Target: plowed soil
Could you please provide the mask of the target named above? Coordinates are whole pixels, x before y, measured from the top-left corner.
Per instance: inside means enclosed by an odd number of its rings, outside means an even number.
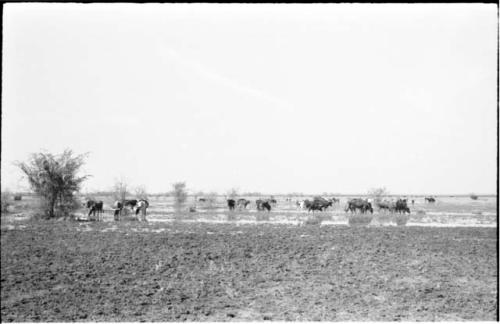
[[[368,227],[207,224],[122,222],[118,223],[28,222],[1,227],[1,322],[22,321],[262,321],[326,320],[331,321],[378,321],[497,320],[497,228]]]

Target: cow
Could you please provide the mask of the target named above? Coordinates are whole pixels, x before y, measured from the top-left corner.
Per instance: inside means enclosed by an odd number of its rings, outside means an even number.
[[[300,201],[296,201],[296,204],[297,208],[301,209],[305,209],[306,207],[306,200],[302,200]],[[309,202],[308,199],[307,201]]]
[[[385,201],[376,202],[376,206],[380,209],[378,210],[384,210],[393,211],[395,208],[395,204],[394,204],[389,201]]]
[[[127,200],[128,199],[124,199],[119,201],[115,201],[113,205],[114,213],[114,219],[115,221],[119,221],[122,213],[123,208],[127,207],[133,210],[136,209],[135,212],[137,216],[140,210],[144,211],[143,212],[143,218],[145,221],[146,210],[149,206],[149,202],[147,200],[143,199],[139,200],[135,199]]]
[[[405,199],[398,199],[398,200],[395,205],[395,209],[394,210],[399,213],[403,213],[403,214],[407,212],[410,214],[410,210],[407,205],[407,200]]]
[[[250,202],[251,201],[242,198],[240,200],[239,198],[236,204],[237,207],[241,209],[246,209],[246,208]]]
[[[115,221],[119,221],[120,219],[121,211],[123,208],[123,203],[120,201],[115,201],[113,205],[114,213],[114,219]]]
[[[426,197],[425,196],[424,201],[430,203],[435,203],[435,201],[436,201],[434,197]]]
[[[200,198],[199,197],[198,202],[206,202],[206,198]]]
[[[86,206],[89,210],[88,217],[90,220],[91,214],[95,220],[96,215],[97,217],[97,221],[99,221],[100,217],[100,216],[103,212],[103,202],[101,201],[88,200],[86,203]]]
[[[148,201],[144,199],[141,199],[137,201],[136,206],[136,216],[138,219],[139,221],[138,215],[140,211],[141,213],[141,219],[139,220],[146,221],[146,211],[149,206],[149,202]]]
[[[302,209],[306,209],[310,210],[309,209],[312,204],[312,201],[308,200],[310,199],[305,199],[307,200],[304,200],[301,206]]]
[[[355,213],[358,208],[362,212],[360,213],[365,213],[366,211],[370,211],[373,215],[373,209],[371,203],[365,200],[361,199],[357,198],[359,199],[353,199],[349,200],[345,210],[345,212],[351,211],[351,212]]]
[[[130,200],[123,200],[122,205],[123,203],[123,207],[126,207],[135,208],[138,202],[138,200],[134,199]]]
[[[329,200],[327,200],[321,197],[314,197],[313,201],[309,203],[307,207],[309,212],[310,211],[312,210],[313,212],[316,210],[323,211],[323,209],[327,209],[328,207],[332,206],[333,202]]]
[[[227,202],[227,204],[229,208],[229,210],[234,210],[235,208],[235,200],[233,199],[228,199]]]
[[[267,200],[263,200],[259,199],[255,201],[257,202],[256,203],[257,209],[259,211],[267,210],[269,213],[271,210],[271,205],[269,201]]]

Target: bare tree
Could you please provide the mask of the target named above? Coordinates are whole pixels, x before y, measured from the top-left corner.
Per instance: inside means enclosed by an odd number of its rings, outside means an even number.
[[[135,194],[138,199],[144,199],[148,200],[148,194],[145,186],[144,185],[140,185],[135,188]]]
[[[228,190],[226,194],[229,199],[233,199],[237,197],[239,193],[239,189],[237,188],[232,188]]]
[[[383,200],[385,197],[389,195],[389,191],[384,187],[379,187],[381,188],[373,188],[369,190],[368,191],[368,196],[369,196],[374,199],[375,202],[379,202]]]
[[[216,206],[218,193],[213,191],[207,194],[206,195],[207,205],[208,205],[207,207],[211,209],[215,207]]]
[[[124,201],[129,193],[128,190],[129,186],[127,181],[123,178],[119,178],[121,179],[115,179],[115,180],[112,191],[113,191],[113,196],[114,200],[123,201]]]
[[[33,153],[27,162],[17,162],[15,163],[27,177],[31,188],[35,193],[41,196],[44,215],[49,218],[63,216],[69,216],[69,213],[79,207],[79,203],[75,196],[80,189],[82,184],[88,177],[88,175],[82,176],[77,175],[84,163],[84,160],[87,154],[77,155],[75,157],[71,149],[66,149],[61,155],[54,155],[50,153]]]

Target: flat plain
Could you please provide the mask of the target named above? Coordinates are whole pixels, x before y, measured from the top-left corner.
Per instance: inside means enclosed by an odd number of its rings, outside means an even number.
[[[497,320],[498,276],[496,210],[491,208],[497,198],[477,201],[450,198],[430,207],[418,201],[406,226],[396,226],[389,220],[384,224],[385,214],[376,212],[371,226],[348,226],[342,203],[325,214],[330,223],[305,226],[299,219],[309,217],[306,212],[296,210],[293,202],[278,201],[278,205],[267,217],[259,218],[262,213],[251,211],[226,212],[222,202],[214,210],[197,206],[200,212],[192,213],[170,211],[169,199],[165,199],[164,207],[152,200],[150,222],[125,221],[113,222],[110,214],[106,213],[104,222],[38,221],[21,216],[34,202],[24,199],[13,213],[2,215],[1,238],[1,313],[3,322],[32,321],[303,321],[325,320],[330,321],[380,321]],[[471,226],[471,220],[482,219],[478,226]],[[433,222],[417,218],[433,216]],[[281,221],[287,218],[297,223]]]

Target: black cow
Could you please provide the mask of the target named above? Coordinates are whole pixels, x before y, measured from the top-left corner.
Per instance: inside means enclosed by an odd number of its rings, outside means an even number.
[[[312,202],[307,203],[306,205],[308,209],[308,211],[312,211],[311,210],[314,212],[316,210],[323,211],[323,209],[327,209],[328,207],[332,206],[333,202],[325,199],[321,197],[315,197]]]
[[[103,202],[101,201],[88,200],[86,204],[86,206],[89,210],[88,218],[90,219],[91,214],[95,220],[96,215],[99,222],[100,216],[103,212]]]
[[[395,205],[395,211],[399,213],[403,213],[404,214],[406,212],[410,213],[410,209],[408,208],[406,199],[398,199],[398,200]]]
[[[138,201],[139,200],[134,199],[132,200],[123,200],[122,205],[123,203],[123,207],[128,207],[133,208],[137,205]]]
[[[257,209],[259,211],[267,210],[269,213],[271,209],[271,205],[269,201],[267,200],[263,200],[259,199],[255,201],[257,202],[256,203]]]
[[[113,205],[114,213],[114,220],[119,222],[120,218],[121,211],[123,207],[123,203],[120,201],[115,201]]]
[[[229,209],[230,210],[234,210],[235,208],[235,203],[236,203],[234,199],[228,199],[227,202]]]
[[[436,201],[434,197],[426,197],[425,196],[424,201],[430,203],[435,203],[435,201]]]
[[[348,204],[345,210],[346,212],[350,211],[355,213],[358,208],[362,213],[369,211],[373,214],[373,209],[371,203],[365,200],[361,199],[357,198],[359,199],[352,199],[348,201]]]
[[[240,200],[239,198],[236,204],[240,209],[246,209],[247,205],[250,204],[250,201],[242,198]]]

